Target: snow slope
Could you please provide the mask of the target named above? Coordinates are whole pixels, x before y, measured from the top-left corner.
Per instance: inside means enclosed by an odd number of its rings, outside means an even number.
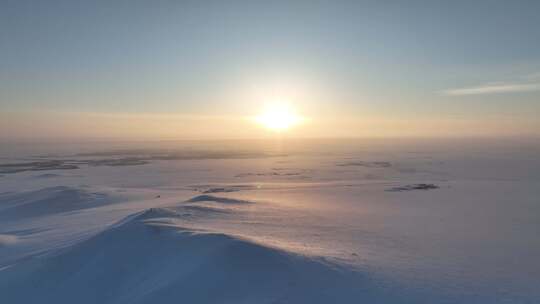
[[[223,234],[185,229],[179,226],[181,216],[171,209],[155,208],[133,215],[91,238],[57,253],[47,255],[21,263],[5,269],[0,277],[0,294],[11,303],[38,303],[44,299],[51,303],[171,303],[175,302],[192,303],[306,303],[353,302],[366,294],[362,287],[357,285],[361,280],[360,274],[333,264],[261,245]]]
[[[63,186],[56,186],[33,191],[0,194],[0,200],[4,202],[0,206],[0,220],[20,220],[29,218],[49,215],[79,210],[83,209],[99,207],[111,202],[103,193],[88,192],[83,189],[72,188]]]
[[[303,147],[294,142],[284,151],[277,153],[229,153],[204,153],[199,157],[146,157],[149,163],[95,166],[81,161],[74,170],[25,171],[2,174],[0,178],[0,303],[15,303],[449,303],[540,303],[540,243],[537,238],[540,228],[540,145],[536,143],[501,145],[465,142],[398,144],[334,143]],[[120,152],[96,153],[81,157],[72,146],[66,158],[76,163],[75,157],[102,158],[123,158]],[[2,158],[13,163],[44,161],[17,153],[17,158]],[[54,146],[55,159],[62,159],[62,153]]]

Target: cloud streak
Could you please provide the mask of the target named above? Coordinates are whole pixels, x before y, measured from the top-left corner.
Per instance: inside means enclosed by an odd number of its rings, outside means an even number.
[[[478,95],[493,94],[512,93],[525,92],[540,91],[540,83],[499,83],[495,84],[490,84],[478,86],[452,89],[447,90],[443,91],[443,95],[455,96]]]

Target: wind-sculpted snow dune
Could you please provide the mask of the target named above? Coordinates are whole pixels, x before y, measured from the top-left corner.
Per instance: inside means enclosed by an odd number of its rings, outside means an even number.
[[[365,279],[361,274],[326,261],[287,252],[223,234],[185,229],[179,226],[180,218],[174,210],[165,208],[154,208],[128,217],[91,238],[58,252],[27,260],[0,271],[0,294],[7,303],[230,303],[358,303],[366,300],[370,303],[377,303],[376,299],[370,299],[363,283]]]
[[[19,220],[34,217],[55,214],[72,211],[97,207],[107,204],[111,201],[107,195],[100,193],[89,192],[85,190],[69,187],[60,186],[45,188],[40,190],[17,193],[8,193],[0,194],[0,220]]]

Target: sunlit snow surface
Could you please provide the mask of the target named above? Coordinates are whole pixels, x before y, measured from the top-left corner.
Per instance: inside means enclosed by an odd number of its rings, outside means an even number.
[[[0,250],[0,302],[4,303],[540,303],[540,144],[530,141],[342,141],[254,142],[202,144],[198,143],[66,145],[2,145],[0,164]]]

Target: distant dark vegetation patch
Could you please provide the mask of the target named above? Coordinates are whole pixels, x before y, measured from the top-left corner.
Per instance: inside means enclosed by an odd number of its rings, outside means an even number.
[[[44,158],[37,161],[33,161],[14,163],[8,163],[0,164],[0,174],[9,174],[30,171],[65,170],[79,169],[81,165],[96,166],[129,166],[144,165],[153,161],[166,160],[193,160],[224,159],[239,159],[260,158],[280,156],[282,157],[287,155],[253,151],[229,151],[188,150],[184,151],[164,152],[132,151],[118,151],[106,152],[84,153],[72,155],[70,158],[60,159],[61,158],[51,159]]]
[[[10,174],[29,171],[38,171],[61,170],[70,170],[79,169],[80,165],[99,166],[124,166],[143,165],[148,163],[148,161],[135,158],[122,158],[118,159],[111,159],[89,160],[49,160],[29,162],[19,163],[0,164],[0,173],[6,174]],[[54,177],[51,175],[45,175],[45,174],[40,177]]]
[[[16,163],[0,164],[0,173],[7,174],[29,171],[34,171],[57,170],[67,170],[76,169],[80,168],[76,165],[67,163],[61,160],[49,160],[45,161],[40,161],[20,163]]]
[[[386,190],[386,191],[393,192],[411,191],[414,190],[430,190],[437,189],[440,187],[434,184],[423,183],[419,183],[421,184],[414,184],[397,187],[394,187]]]

